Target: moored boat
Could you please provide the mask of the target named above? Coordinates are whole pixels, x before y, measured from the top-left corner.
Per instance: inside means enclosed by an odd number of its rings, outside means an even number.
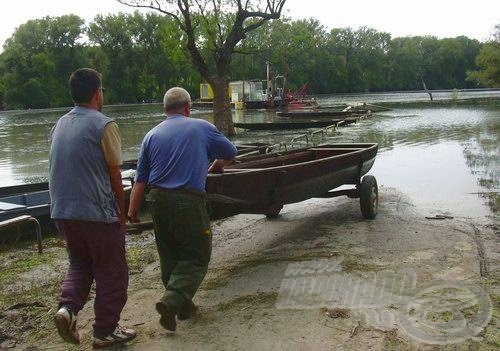
[[[237,122],[233,125],[238,128],[252,130],[292,130],[312,128],[321,128],[333,125],[342,122],[344,125],[354,123],[358,120],[356,117],[347,117],[349,118],[315,120],[286,122],[282,121],[267,122],[255,123],[247,123]]]
[[[275,113],[279,117],[297,118],[310,117],[328,117],[347,116],[351,116],[357,114],[352,111],[336,110],[324,110],[318,111],[306,110],[301,111],[292,111],[294,112],[286,111],[279,111]]]

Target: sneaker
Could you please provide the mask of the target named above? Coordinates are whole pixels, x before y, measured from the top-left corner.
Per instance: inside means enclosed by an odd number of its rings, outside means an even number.
[[[114,332],[104,337],[100,338],[93,336],[93,348],[100,348],[105,347],[116,344],[124,343],[131,340],[135,338],[137,334],[135,330],[118,326],[117,327]]]
[[[54,317],[55,324],[57,328],[58,332],[62,339],[69,343],[78,344],[80,343],[80,337],[76,325],[77,319],[77,315],[72,312],[69,308],[65,307],[61,307],[57,312]]]
[[[183,307],[179,312],[176,317],[180,320],[185,320],[189,319],[194,316],[197,312],[198,310],[198,306],[196,306],[190,299]]]
[[[156,303],[156,309],[158,313],[159,313],[161,317],[159,321],[162,327],[170,331],[175,331],[176,329],[176,317],[175,313],[171,310],[167,304],[161,301]]]

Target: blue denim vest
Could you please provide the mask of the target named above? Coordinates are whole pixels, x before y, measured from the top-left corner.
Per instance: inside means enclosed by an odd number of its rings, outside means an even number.
[[[77,106],[58,120],[51,132],[51,143],[49,163],[49,186],[51,201],[51,219],[69,219],[111,223],[119,220],[117,201],[112,191],[109,174],[101,143],[105,125],[113,120],[95,110]]]

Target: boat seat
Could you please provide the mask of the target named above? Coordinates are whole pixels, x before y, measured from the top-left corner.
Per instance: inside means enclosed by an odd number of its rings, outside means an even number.
[[[312,160],[314,156],[312,151],[306,150],[298,153],[282,154],[278,153],[265,155],[261,158],[252,161],[248,161],[241,164],[235,165],[230,166],[225,169],[230,170],[232,167],[240,169],[247,169],[266,168],[278,166],[289,165],[293,164]]]

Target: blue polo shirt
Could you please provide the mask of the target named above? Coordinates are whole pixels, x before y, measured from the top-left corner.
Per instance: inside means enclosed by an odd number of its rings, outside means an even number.
[[[143,140],[139,156],[135,181],[147,183],[154,186],[166,189],[176,189],[181,188],[204,191],[208,169],[211,162],[216,159],[233,159],[237,153],[236,147],[213,125],[205,120],[190,118],[180,115],[172,115],[148,132]]]

